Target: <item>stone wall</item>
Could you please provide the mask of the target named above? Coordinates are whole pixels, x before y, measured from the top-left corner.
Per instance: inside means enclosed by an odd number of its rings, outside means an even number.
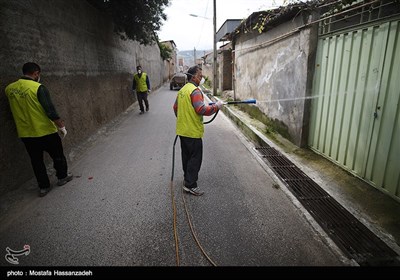
[[[28,156],[22,143],[17,137],[16,130],[4,91],[6,85],[18,79],[22,74],[22,66],[25,62],[32,61],[37,63],[42,67],[41,82],[49,89],[52,100],[60,115],[65,120],[68,134],[63,145],[67,156],[69,150],[83,141],[100,127],[115,118],[136,101],[136,97],[131,94],[132,76],[138,64],[147,72],[153,89],[159,88],[168,77],[167,64],[162,61],[157,43],[151,46],[144,46],[134,41],[123,41],[113,31],[113,25],[110,19],[91,6],[87,1],[79,0],[0,0],[0,56],[1,60],[0,101],[0,194],[10,190],[33,177],[33,173]]]

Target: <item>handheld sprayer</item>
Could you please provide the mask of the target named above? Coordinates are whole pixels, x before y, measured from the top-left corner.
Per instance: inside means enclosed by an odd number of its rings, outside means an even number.
[[[222,103],[225,105],[238,104],[256,104],[256,99],[247,99],[249,100],[237,101],[230,101]],[[211,103],[208,104],[210,105],[215,104],[215,102],[211,102]]]
[[[242,104],[256,104],[256,99],[247,99],[249,100],[239,101],[233,101],[223,102],[224,105]],[[210,121],[204,122],[204,124],[208,124],[212,122],[216,117],[217,116],[219,111],[216,112],[213,117]],[[211,105],[216,103],[214,102],[212,102],[208,104]]]

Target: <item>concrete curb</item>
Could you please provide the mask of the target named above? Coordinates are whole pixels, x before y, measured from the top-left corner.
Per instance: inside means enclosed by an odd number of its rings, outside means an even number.
[[[270,140],[255,127],[245,121],[231,109],[227,106],[223,106],[221,109],[225,116],[231,120],[243,134],[243,135],[250,140],[241,139],[243,143],[254,156],[263,168],[277,184],[280,188],[288,197],[297,208],[301,211],[303,215],[313,228],[333,250],[345,264],[353,266],[358,266],[358,263],[351,259],[347,258],[328,235],[303,206],[300,202],[291,192],[287,187],[262,158],[258,151],[252,146],[254,145],[264,146],[268,145],[274,148],[283,154],[297,166],[302,166],[302,171],[315,181],[315,182],[321,186],[323,185],[323,180],[311,169],[298,162],[297,159],[292,156],[287,154],[280,146]],[[394,239],[378,226],[378,228],[371,224],[364,214],[359,212],[357,209],[353,209],[351,205],[347,205],[342,198],[335,197],[338,194],[332,194],[329,190],[324,188],[331,196],[341,204],[344,203],[347,210],[356,218],[365,225],[376,235],[390,247],[399,254],[400,250]],[[212,96],[207,96],[212,100],[216,102],[219,98]],[[248,142],[249,140],[253,142],[253,145]]]

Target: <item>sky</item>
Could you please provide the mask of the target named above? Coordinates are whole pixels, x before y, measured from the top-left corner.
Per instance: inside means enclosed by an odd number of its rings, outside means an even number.
[[[167,20],[163,24],[158,34],[160,41],[166,41],[173,40],[179,51],[190,50],[208,50],[213,49],[213,0],[170,0],[171,3],[164,11],[167,16]],[[228,19],[242,19],[246,18],[254,12],[279,7],[288,1],[283,0],[216,0],[216,17],[217,21],[216,28],[217,33],[222,24]],[[190,16],[190,14],[198,15],[196,17]]]

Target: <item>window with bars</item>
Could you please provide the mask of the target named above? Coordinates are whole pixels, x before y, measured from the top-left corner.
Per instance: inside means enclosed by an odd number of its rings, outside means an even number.
[[[326,35],[346,29],[359,26],[393,17],[400,17],[400,0],[378,0],[376,1],[371,1],[367,3],[363,2],[332,13],[327,13],[322,16],[319,25],[319,35]]]

